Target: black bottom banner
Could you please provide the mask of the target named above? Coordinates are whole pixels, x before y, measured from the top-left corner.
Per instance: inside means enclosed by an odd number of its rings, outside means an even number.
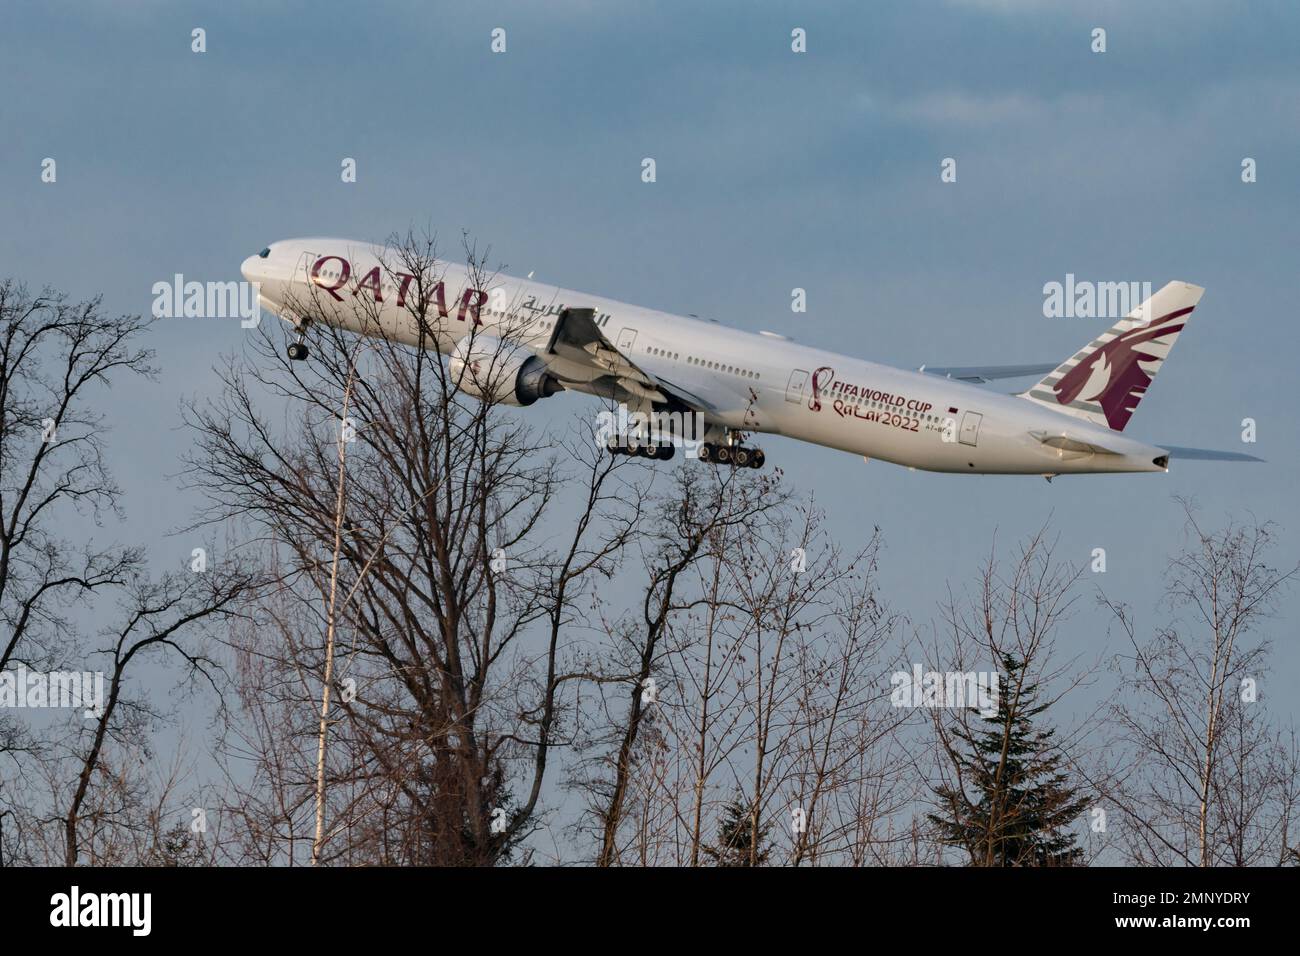
[[[860,940],[953,941],[968,933],[972,945],[989,943],[989,932],[1035,934],[1025,939],[1088,939],[1096,936],[1182,938],[1195,934],[1225,940],[1261,929],[1275,934],[1296,924],[1298,876],[1294,870],[984,869],[815,869],[597,870],[588,868],[463,870],[427,869],[7,869],[0,870],[6,941],[48,934],[131,943],[167,942],[297,944],[324,935],[334,944],[368,943],[379,933],[416,932],[448,945],[468,945],[467,934],[484,933],[484,944],[535,943],[547,931],[560,940],[593,933],[668,935],[680,920],[717,920],[729,940],[771,932],[773,921],[791,928],[852,935]]]

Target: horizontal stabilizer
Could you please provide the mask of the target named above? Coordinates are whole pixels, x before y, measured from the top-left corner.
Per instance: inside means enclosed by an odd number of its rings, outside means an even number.
[[[1263,462],[1263,459],[1243,453],[1186,447],[1162,445],[1160,447],[1167,451],[1173,459],[1200,460],[1242,461]]]
[[[1039,364],[956,367],[934,367],[922,365],[918,371],[963,381],[979,384],[998,379],[1045,375],[1057,368],[1057,363]]]

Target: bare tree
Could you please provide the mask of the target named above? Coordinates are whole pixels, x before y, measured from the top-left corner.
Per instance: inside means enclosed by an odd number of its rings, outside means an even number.
[[[983,568],[975,591],[962,600],[951,593],[942,608],[942,624],[920,670],[938,675],[934,702],[921,701],[932,719],[935,758],[930,837],[941,845],[959,847],[971,865],[1059,865],[1082,857],[1081,849],[1074,846],[1077,834],[1068,827],[1085,808],[1085,780],[1070,771],[1081,759],[1091,718],[1079,721],[1074,729],[1059,735],[1056,730],[1030,725],[1096,672],[1097,661],[1056,660],[1056,635],[1077,602],[1076,586],[1080,572],[1057,560],[1045,528],[1027,540],[1005,570],[994,549]],[[983,672],[998,678],[991,701],[970,701],[971,676]]]
[[[1257,635],[1300,566],[1280,569],[1268,563],[1274,532],[1267,522],[1212,530],[1201,526],[1191,505],[1184,501],[1189,544],[1171,560],[1165,602],[1173,619],[1144,640],[1128,607],[1105,600],[1131,650],[1121,657],[1125,693],[1111,712],[1129,748],[1110,795],[1122,810],[1126,851],[1133,862],[1146,865],[1251,865],[1286,860],[1293,849],[1290,831],[1297,786],[1294,749],[1269,723],[1258,690],[1267,671],[1268,641]]]
[[[597,768],[574,781],[593,798],[602,863],[763,865],[783,849],[792,863],[843,862],[870,858],[890,816],[904,803],[900,753],[888,754],[905,715],[888,707],[888,686],[879,673],[896,637],[896,617],[882,605],[876,592],[877,536],[856,554],[844,556],[822,530],[820,511],[791,497],[776,480],[723,473],[703,496],[699,484],[682,472],[673,493],[690,502],[699,518],[683,527],[665,526],[663,548],[648,549],[649,614],[609,627],[627,675],[620,679],[632,694],[625,717],[591,741]],[[679,548],[699,540],[694,558]],[[737,842],[715,847],[714,833]],[[601,718],[618,707],[602,701]]]
[[[298,791],[308,782],[280,772],[283,765],[304,767],[255,726],[268,713],[282,712],[290,736],[306,744],[308,720],[316,723],[313,752],[320,753],[322,707],[306,707],[329,665],[328,608],[337,607],[336,668],[329,681],[342,716],[332,719],[325,773],[329,810],[320,849],[322,861],[490,864],[507,856],[534,827],[550,757],[580,679],[566,670],[570,634],[579,631],[598,582],[611,571],[639,513],[623,475],[638,473],[594,446],[590,432],[567,439],[538,438],[504,408],[496,376],[507,376],[512,347],[551,322],[503,301],[492,334],[481,331],[475,306],[487,307],[495,279],[472,244],[466,243],[466,289],[455,288],[430,236],[392,241],[377,285],[387,297],[404,288],[405,317],[396,329],[373,295],[345,287],[354,321],[374,334],[354,357],[356,335],[328,322],[319,297],[294,304],[293,311],[308,322],[313,358],[304,364],[282,359],[278,336],[261,329],[246,358],[226,365],[222,401],[189,411],[199,440],[190,473],[212,502],[204,520],[240,522],[255,534],[264,562],[275,567],[279,588],[261,607],[272,622],[273,646],[241,644],[243,654],[281,679],[272,699],[249,710],[252,738],[271,745],[257,756],[262,772]],[[266,847],[274,832],[300,846],[301,828],[275,819],[305,807],[301,793],[285,793],[269,804],[250,841]],[[472,393],[432,346],[459,343],[479,356]],[[296,427],[281,434],[258,407],[262,394],[281,397],[299,411]],[[543,515],[575,507],[569,533],[558,538],[543,531]],[[340,469],[340,428],[351,423],[354,440]],[[339,420],[340,397],[349,394],[349,423]],[[329,599],[335,551],[339,562],[335,600]]]
[[[109,737],[131,732],[140,709],[124,696],[126,682],[133,662],[157,650],[179,656],[187,669],[187,680],[205,680],[215,688],[216,662],[206,654],[181,642],[181,638],[192,633],[198,625],[227,619],[237,613],[238,601],[254,582],[245,572],[208,570],[203,573],[172,574],[157,582],[142,580],[132,582],[121,626],[108,634],[109,645],[105,652],[109,660],[106,698],[79,761],[81,766],[62,818],[65,843],[64,865],[75,866],[79,859],[79,823]],[[124,719],[120,715],[120,710],[134,711]]]
[[[598,866],[617,864],[620,856],[619,837],[640,746],[655,747],[655,740],[642,741],[642,729],[651,718],[646,706],[658,697],[652,681],[665,650],[669,621],[695,597],[683,597],[681,591],[688,581],[688,574],[712,548],[725,548],[739,539],[730,533],[750,526],[784,498],[768,478],[740,472],[713,472],[701,483],[679,468],[670,492],[657,501],[658,513],[643,545],[645,582],[637,612],[612,623],[609,629],[613,648],[600,681],[623,685],[628,696],[626,713],[589,745],[599,754],[608,743],[613,749],[596,759],[607,775],[598,773],[586,779],[583,786],[590,791],[599,833]]]
[[[17,282],[0,283],[0,615],[6,625],[0,643],[0,672],[19,664],[36,671],[75,670],[95,686],[106,676],[106,698],[83,716],[39,718],[23,725],[7,714],[0,718],[0,759],[13,763],[16,773],[0,772],[0,811],[10,817],[22,860],[30,862],[137,862],[160,859],[164,822],[174,810],[175,779],[153,780],[145,761],[154,724],[163,714],[135,678],[144,666],[153,675],[161,658],[183,661],[187,680],[215,676],[197,633],[231,612],[232,602],[249,581],[234,568],[150,578],[141,547],[94,542],[105,517],[121,518],[120,492],[103,460],[109,421],[97,409],[101,392],[123,376],[153,376],[152,352],[138,344],[151,323],[137,315],[108,316],[98,298],[75,304],[49,289],[33,297]],[[120,619],[93,637],[82,633],[87,619]],[[61,537],[80,525],[81,544]]]
[[[38,667],[65,659],[70,649],[62,636],[72,629],[67,611],[98,592],[122,585],[142,560],[141,550],[113,545],[97,548],[89,539],[81,546],[59,539],[57,523],[81,511],[94,520],[118,512],[120,492],[102,460],[107,423],[96,409],[96,391],[110,385],[115,376],[152,376],[152,352],[135,343],[149,323],[138,316],[106,316],[98,298],[75,304],[51,289],[33,297],[22,285],[7,280],[0,284],[0,612],[6,627],[0,642],[0,670],[20,661]]]

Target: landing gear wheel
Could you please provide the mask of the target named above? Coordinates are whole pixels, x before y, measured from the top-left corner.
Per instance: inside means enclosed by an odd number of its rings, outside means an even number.
[[[303,342],[294,342],[289,345],[287,351],[288,358],[292,361],[302,361],[307,359],[309,352],[308,347]]]
[[[750,462],[750,466],[755,469],[761,469],[765,462],[765,454],[760,448],[753,451]]]
[[[715,460],[720,464],[725,465],[731,463],[732,455],[731,449],[724,445],[716,447]]]
[[[670,443],[658,446],[655,450],[655,454],[652,457],[659,461],[667,461],[672,459],[675,455],[675,446]]]
[[[751,450],[743,447],[736,447],[733,452],[733,461],[736,467],[749,467],[751,459]]]
[[[624,447],[625,453],[631,456],[637,456],[642,454],[642,445],[634,438],[628,438],[625,443]]]
[[[709,462],[714,460],[715,448],[712,444],[707,442],[700,445],[698,452],[698,459],[703,462]]]

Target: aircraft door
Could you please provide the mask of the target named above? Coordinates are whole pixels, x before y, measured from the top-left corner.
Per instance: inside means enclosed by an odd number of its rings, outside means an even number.
[[[808,371],[799,369],[794,369],[790,377],[786,392],[786,401],[792,403],[800,403],[803,399],[808,377]]]
[[[296,264],[290,276],[290,281],[294,283],[301,282],[310,282],[310,272],[312,265],[318,257],[315,253],[307,252],[302,252],[299,257]]]
[[[967,412],[963,415],[959,437],[959,442],[972,446],[976,446],[980,425],[982,421],[982,414],[973,412]]]

